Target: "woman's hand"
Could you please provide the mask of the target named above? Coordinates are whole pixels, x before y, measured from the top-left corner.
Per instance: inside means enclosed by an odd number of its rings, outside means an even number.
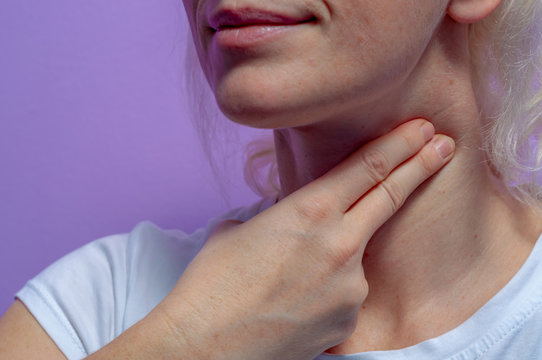
[[[330,171],[244,223],[226,221],[217,228],[185,271],[171,293],[148,315],[88,359],[205,359],[312,360],[324,351],[346,340],[355,328],[359,309],[368,294],[368,286],[363,272],[362,259],[366,245],[376,231],[397,211],[412,192],[451,159],[454,148],[453,140],[442,135],[434,136],[434,126],[423,120],[412,120],[359,149]]]
[[[245,223],[229,221],[221,224],[186,270],[172,292],[158,307],[173,329],[190,349],[192,358],[233,359],[312,359],[325,350],[346,340],[355,328],[358,310],[367,296],[368,288],[362,265],[362,258],[366,244],[378,228],[386,222],[402,205],[410,193],[451,159],[454,146],[451,139],[442,135],[434,136],[434,126],[423,120],[413,120],[400,126],[388,134],[364,146],[323,176],[290,195]]]

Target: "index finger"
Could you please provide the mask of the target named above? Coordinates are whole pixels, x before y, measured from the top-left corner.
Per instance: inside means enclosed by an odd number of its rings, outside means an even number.
[[[322,176],[305,186],[301,191],[305,195],[318,197],[323,202],[344,213],[372,188],[384,180],[394,169],[417,153],[433,136],[435,131],[433,125],[424,119],[417,119],[402,124],[387,134],[368,143],[350,155],[344,160]]]

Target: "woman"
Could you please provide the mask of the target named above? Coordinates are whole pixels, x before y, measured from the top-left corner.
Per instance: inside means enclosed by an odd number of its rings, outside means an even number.
[[[539,150],[530,158],[528,137],[536,133],[541,106],[536,81],[540,64],[539,25],[542,12],[540,1],[520,0],[312,0],[254,1],[184,0],[201,65],[222,111],[235,123],[274,130],[281,194],[214,220],[195,235],[163,231],[145,223],[126,237],[109,237],[81,249],[53,265],[18,293],[18,299],[0,322],[0,358],[79,358],[91,353],[89,359],[315,359],[338,358],[361,359],[518,359],[542,357],[542,289],[537,276],[542,276],[541,219],[535,183],[527,184],[521,174],[535,174]]]

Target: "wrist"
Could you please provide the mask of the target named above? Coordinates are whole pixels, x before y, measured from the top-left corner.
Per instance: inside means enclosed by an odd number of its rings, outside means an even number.
[[[212,358],[210,351],[212,347],[203,347],[201,343],[204,334],[199,334],[194,321],[189,314],[181,314],[178,308],[171,312],[164,304],[159,304],[148,316],[148,321],[153,323],[151,336],[154,337],[153,342],[163,349],[164,355],[168,355],[167,359],[176,359],[183,358],[199,360],[210,359]]]
[[[179,329],[160,305],[144,318],[132,326],[111,342],[85,359],[92,360],[111,359],[124,360],[136,360],[153,359],[174,360],[183,359],[206,360],[212,358],[210,352],[211,348],[204,350],[210,353],[205,353],[187,338],[185,337],[183,329]]]

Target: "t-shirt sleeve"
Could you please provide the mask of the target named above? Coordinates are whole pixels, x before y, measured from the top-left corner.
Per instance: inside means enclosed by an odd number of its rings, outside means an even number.
[[[128,234],[108,236],[90,243],[65,256],[48,267],[24,286],[16,295],[26,306],[68,359],[80,359],[104,346],[121,333],[122,316],[126,301],[126,249]]]
[[[128,234],[111,235],[94,241],[65,256],[48,267],[24,286],[16,295],[26,306],[68,359],[81,359],[105,346],[134,324],[142,319],[161,301],[168,295],[186,268],[199,251],[210,234],[220,222],[226,219],[235,219],[246,221],[262,209],[263,205],[268,206],[272,205],[271,198],[267,203],[259,202],[249,207],[238,208],[212,219],[203,227],[189,235],[179,230],[163,230],[148,221],[141,222]]]

